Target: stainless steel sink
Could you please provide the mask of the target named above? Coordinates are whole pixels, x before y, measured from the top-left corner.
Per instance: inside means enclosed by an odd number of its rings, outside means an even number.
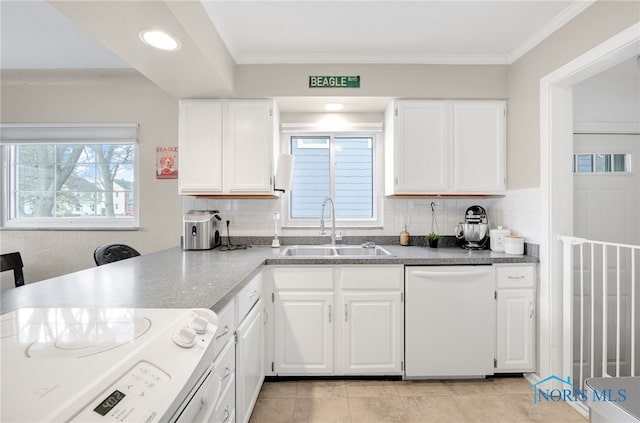
[[[384,248],[377,246],[369,246],[365,247],[357,246],[311,246],[301,245],[297,246],[287,246],[280,254],[280,256],[285,257],[360,257],[383,256],[390,256],[391,254]]]
[[[336,251],[338,256],[389,256],[390,254],[388,251],[381,247],[377,246],[367,248],[358,246],[350,246],[348,247],[336,247]]]
[[[280,256],[313,256],[311,257],[320,256],[335,256],[336,254],[334,248],[330,246],[287,246],[280,254]]]

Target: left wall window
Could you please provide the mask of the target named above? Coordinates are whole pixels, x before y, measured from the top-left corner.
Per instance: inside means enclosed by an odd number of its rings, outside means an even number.
[[[0,126],[0,139],[2,146],[2,226],[6,228],[39,229],[134,229],[139,226],[138,195],[138,124],[84,124],[80,125],[26,124],[6,124]]]

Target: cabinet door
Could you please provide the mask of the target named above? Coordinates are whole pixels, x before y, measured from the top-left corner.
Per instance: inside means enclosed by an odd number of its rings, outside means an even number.
[[[313,292],[278,291],[275,295],[274,314],[275,321],[274,364],[276,373],[280,375],[295,375],[334,374],[334,325],[335,315],[333,291]]]
[[[394,193],[399,194],[447,192],[449,187],[450,159],[450,114],[451,103],[444,101],[402,101],[397,103],[395,120],[394,163]]]
[[[260,299],[237,329],[236,364],[236,414],[239,422],[248,422],[254,405],[260,391],[264,378],[264,345],[263,310],[262,299]]]
[[[218,100],[180,100],[179,105],[179,152],[178,156],[179,182],[179,194],[197,194],[220,193],[222,189],[222,102]]]
[[[401,364],[403,355],[403,326],[401,296],[400,292],[344,292],[343,297],[344,306],[343,355],[344,374],[384,374],[402,374]]]
[[[534,366],[534,305],[534,289],[499,289],[497,293],[497,367],[496,371],[534,371]]]
[[[454,181],[454,191],[458,193],[479,193],[483,194],[504,193],[506,189],[506,106],[504,101],[456,101],[454,105]]]
[[[225,103],[223,132],[224,180],[224,191],[230,193],[269,193],[273,191],[271,181],[273,170],[274,143],[273,114],[274,108],[272,101],[263,101],[252,100],[248,101],[229,101]]]

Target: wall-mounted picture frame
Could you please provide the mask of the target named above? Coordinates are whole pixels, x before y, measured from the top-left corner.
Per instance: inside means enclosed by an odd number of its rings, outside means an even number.
[[[178,146],[171,146],[169,147],[156,147],[156,179],[178,179]]]

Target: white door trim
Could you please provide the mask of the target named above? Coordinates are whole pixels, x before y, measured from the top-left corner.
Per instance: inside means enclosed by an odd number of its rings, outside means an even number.
[[[562,295],[562,246],[558,235],[573,235],[573,212],[568,212],[567,202],[573,199],[573,185],[569,159],[572,148],[573,117],[572,106],[572,86],[618,63],[640,54],[640,22],[635,24],[547,75],[540,80],[540,154],[541,200],[540,287],[539,325],[540,329],[539,350],[540,363],[538,373],[540,380],[552,375],[565,377],[571,370],[571,327],[562,327],[563,317],[571,314],[571,310],[563,310]]]

